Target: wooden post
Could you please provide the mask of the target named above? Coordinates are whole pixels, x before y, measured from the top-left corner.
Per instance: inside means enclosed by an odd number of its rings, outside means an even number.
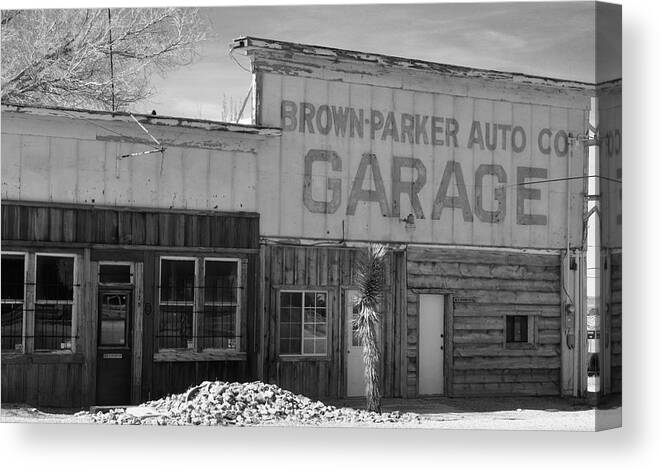
[[[34,349],[35,308],[36,280],[36,255],[28,252],[26,270],[25,303],[25,321],[24,325],[25,333],[24,353],[32,353]]]
[[[90,262],[89,305],[89,324],[88,331],[89,339],[88,368],[89,380],[88,384],[89,404],[96,404],[96,380],[97,358],[98,318],[98,262]]]
[[[576,396],[574,373],[574,359],[576,343],[572,349],[568,344],[570,337],[575,329],[566,310],[566,306],[569,300],[563,290],[561,297],[562,302],[560,307],[561,325],[561,355],[560,392],[562,396]],[[570,276],[569,263],[569,258],[566,252],[561,255],[560,285],[565,287],[569,292],[569,287],[576,287],[574,276]],[[575,305],[577,311],[579,306]]]
[[[600,367],[600,378],[602,395],[610,394],[612,390],[611,381],[611,321],[612,317],[611,298],[611,285],[612,259],[610,250],[605,250],[602,262],[603,272],[601,280],[602,284],[602,301],[600,309],[601,317],[600,339],[598,343],[600,347],[601,355],[599,369]]]
[[[131,402],[135,404],[140,402],[140,396],[142,377],[142,354],[143,322],[144,290],[143,279],[144,265],[139,261],[134,264],[134,310],[133,333],[133,338],[132,379]]]
[[[445,297],[445,311],[444,342],[445,353],[444,357],[445,385],[445,395],[449,397],[454,396],[454,375],[453,348],[454,304],[454,298],[452,294],[447,294]]]

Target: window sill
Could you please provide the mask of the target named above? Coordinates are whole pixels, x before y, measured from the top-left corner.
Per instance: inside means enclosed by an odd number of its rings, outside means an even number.
[[[64,351],[60,352],[40,352],[27,354],[15,352],[2,352],[1,357],[2,362],[8,364],[44,364],[67,363],[83,363],[84,359],[83,355],[80,353],[73,353],[70,351]]]
[[[198,352],[187,350],[163,350],[153,354],[153,362],[162,362],[207,361],[243,361],[247,360],[247,355],[245,352],[229,351],[222,351],[218,350],[214,351],[206,351]]]
[[[326,355],[279,355],[278,360],[284,362],[294,362],[309,361],[328,362],[330,361],[330,357]]]

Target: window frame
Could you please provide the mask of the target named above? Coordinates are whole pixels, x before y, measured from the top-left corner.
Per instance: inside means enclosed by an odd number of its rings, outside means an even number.
[[[4,343],[1,349],[2,353],[25,353],[26,349],[26,327],[27,321],[26,317],[27,313],[27,285],[29,266],[28,252],[14,251],[0,251],[0,257],[5,256],[23,256],[23,297],[19,302],[22,304],[21,337],[20,349],[15,349],[15,343],[13,349],[4,348]],[[0,298],[0,304],[18,304],[19,299]]]
[[[309,358],[319,360],[329,358],[330,352],[330,319],[331,315],[330,296],[330,291],[325,288],[317,288],[311,287],[301,288],[290,287],[277,290],[277,349],[279,358],[284,360],[291,359],[302,359]],[[305,326],[304,317],[304,310],[305,308],[304,301],[306,293],[324,293],[326,296],[326,322],[325,353],[304,353],[304,330]],[[283,293],[299,293],[303,299],[301,306],[302,313],[301,324],[301,344],[300,353],[281,353],[280,349],[281,327],[281,297]]]
[[[107,261],[103,260],[98,262],[97,277],[97,283],[99,286],[111,288],[116,286],[120,287],[129,286],[134,286],[135,282],[135,270],[134,263],[130,261]],[[101,282],[101,266],[129,266],[130,274],[130,282]]]
[[[513,312],[503,313],[503,347],[507,349],[537,349],[538,341],[538,324],[537,319],[540,313],[524,311],[518,312]],[[507,321],[509,317],[527,317],[527,342],[511,342],[507,340]]]
[[[197,257],[187,256],[177,256],[163,255],[159,256],[158,288],[158,309],[159,317],[155,331],[156,335],[156,351],[159,352],[177,351],[181,352],[190,351],[197,351],[196,346],[196,296],[197,294],[196,285],[198,269],[198,262]],[[192,320],[191,341],[192,345],[185,348],[159,348],[160,323],[162,312],[161,305],[178,306],[192,306]],[[164,260],[187,261],[194,261],[193,284],[193,297],[192,301],[178,301],[162,302],[162,266]]]
[[[241,291],[243,282],[242,263],[242,259],[238,258],[218,257],[202,257],[200,281],[203,288],[201,294],[202,319],[206,313],[205,309],[207,305],[216,306],[230,306],[233,304],[213,303],[207,303],[205,298],[206,292],[206,264],[208,261],[213,262],[232,262],[236,263],[236,277],[237,281],[236,292],[236,302],[234,306],[236,310],[235,315],[235,337],[234,335],[235,348],[231,349],[209,348],[203,348],[200,350],[204,352],[227,351],[241,351],[241,313],[243,309]]]
[[[31,322],[32,334],[31,351],[37,353],[76,353],[77,326],[77,310],[79,294],[78,291],[79,284],[78,273],[80,255],[74,253],[64,252],[51,252],[35,251],[34,254],[31,268],[34,282],[33,298],[30,300],[32,304]],[[51,301],[45,300],[40,303],[37,297],[37,264],[39,256],[48,257],[73,258],[73,263],[72,298],[70,302],[67,300],[66,304],[70,303],[72,307],[71,322],[71,335],[68,348],[60,349],[37,349],[34,345],[36,337],[34,332],[35,326],[36,304],[51,304],[55,305],[62,304],[62,300]]]
[[[158,320],[156,324],[155,334],[156,354],[177,352],[182,353],[243,353],[242,336],[242,320],[244,306],[242,290],[245,290],[245,280],[242,266],[245,259],[238,257],[211,257],[187,255],[172,255],[167,254],[158,256]],[[234,348],[202,348],[200,343],[199,334],[204,314],[204,309],[207,304],[214,305],[205,302],[205,274],[207,261],[235,262],[237,269],[236,305]],[[186,306],[192,306],[192,344],[184,348],[159,348],[157,343],[160,330],[161,305]],[[195,261],[194,273],[193,302],[162,302],[162,289],[161,285],[162,265],[163,260]]]
[[[17,354],[50,354],[59,355],[76,353],[77,349],[78,325],[78,306],[80,299],[80,273],[81,254],[73,252],[54,250],[49,251],[40,249],[34,250],[19,250],[0,251],[0,255],[20,255],[24,257],[24,272],[23,276],[24,288],[22,325],[21,332],[21,350],[2,349],[2,355]],[[37,304],[44,304],[48,305],[63,304],[71,305],[71,334],[65,348],[51,349],[35,349],[35,317]],[[37,295],[37,263],[38,257],[56,257],[73,259],[72,300],[38,300]]]

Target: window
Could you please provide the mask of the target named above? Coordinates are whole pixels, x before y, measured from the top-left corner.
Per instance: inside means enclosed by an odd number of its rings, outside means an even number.
[[[2,253],[2,350],[23,352],[75,350],[75,294],[77,287],[75,277],[76,256],[70,254],[18,253]]]
[[[128,333],[130,303],[129,296],[125,293],[118,292],[116,293],[103,293],[100,300],[98,318],[99,316],[99,335],[98,344],[102,346],[126,346],[128,343]]]
[[[159,349],[222,350],[240,350],[241,274],[241,262],[236,259],[188,258],[162,257],[161,261],[160,274],[160,307],[159,330],[157,337]]]
[[[532,347],[535,343],[534,327],[535,323],[535,316],[528,314],[519,314],[513,315],[507,314],[505,317],[505,347],[521,348]]]
[[[36,293],[34,313],[34,350],[72,350],[72,337],[74,286],[74,256],[36,255]]]
[[[280,291],[280,298],[279,336],[280,354],[285,355],[327,355],[327,293],[322,291]]]
[[[1,323],[1,337],[0,342],[3,350],[12,351],[21,351],[23,348],[23,320],[25,289],[25,254],[2,254],[2,266],[1,270],[2,280],[1,284],[2,298]]]
[[[234,261],[212,260],[205,260],[204,267],[204,311],[200,339],[201,348],[222,349],[235,349],[237,333],[239,324],[238,309],[239,294],[238,289],[238,264]]]
[[[168,259],[161,259],[160,298],[159,349],[168,348],[193,348],[193,321],[196,260]]]
[[[133,280],[132,265],[129,263],[101,262],[99,265],[99,284],[132,284]]]

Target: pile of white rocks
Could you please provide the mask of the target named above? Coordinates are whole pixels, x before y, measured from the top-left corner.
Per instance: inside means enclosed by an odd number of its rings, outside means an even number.
[[[182,394],[172,395],[134,407],[95,413],[90,417],[94,422],[115,424],[186,425],[234,425],[238,426],[268,424],[306,424],[311,425],[334,424],[351,424],[420,423],[420,415],[410,413],[390,412],[380,414],[363,410],[330,406],[301,395],[297,395],[274,385],[260,382],[241,383],[213,382],[206,381]]]

